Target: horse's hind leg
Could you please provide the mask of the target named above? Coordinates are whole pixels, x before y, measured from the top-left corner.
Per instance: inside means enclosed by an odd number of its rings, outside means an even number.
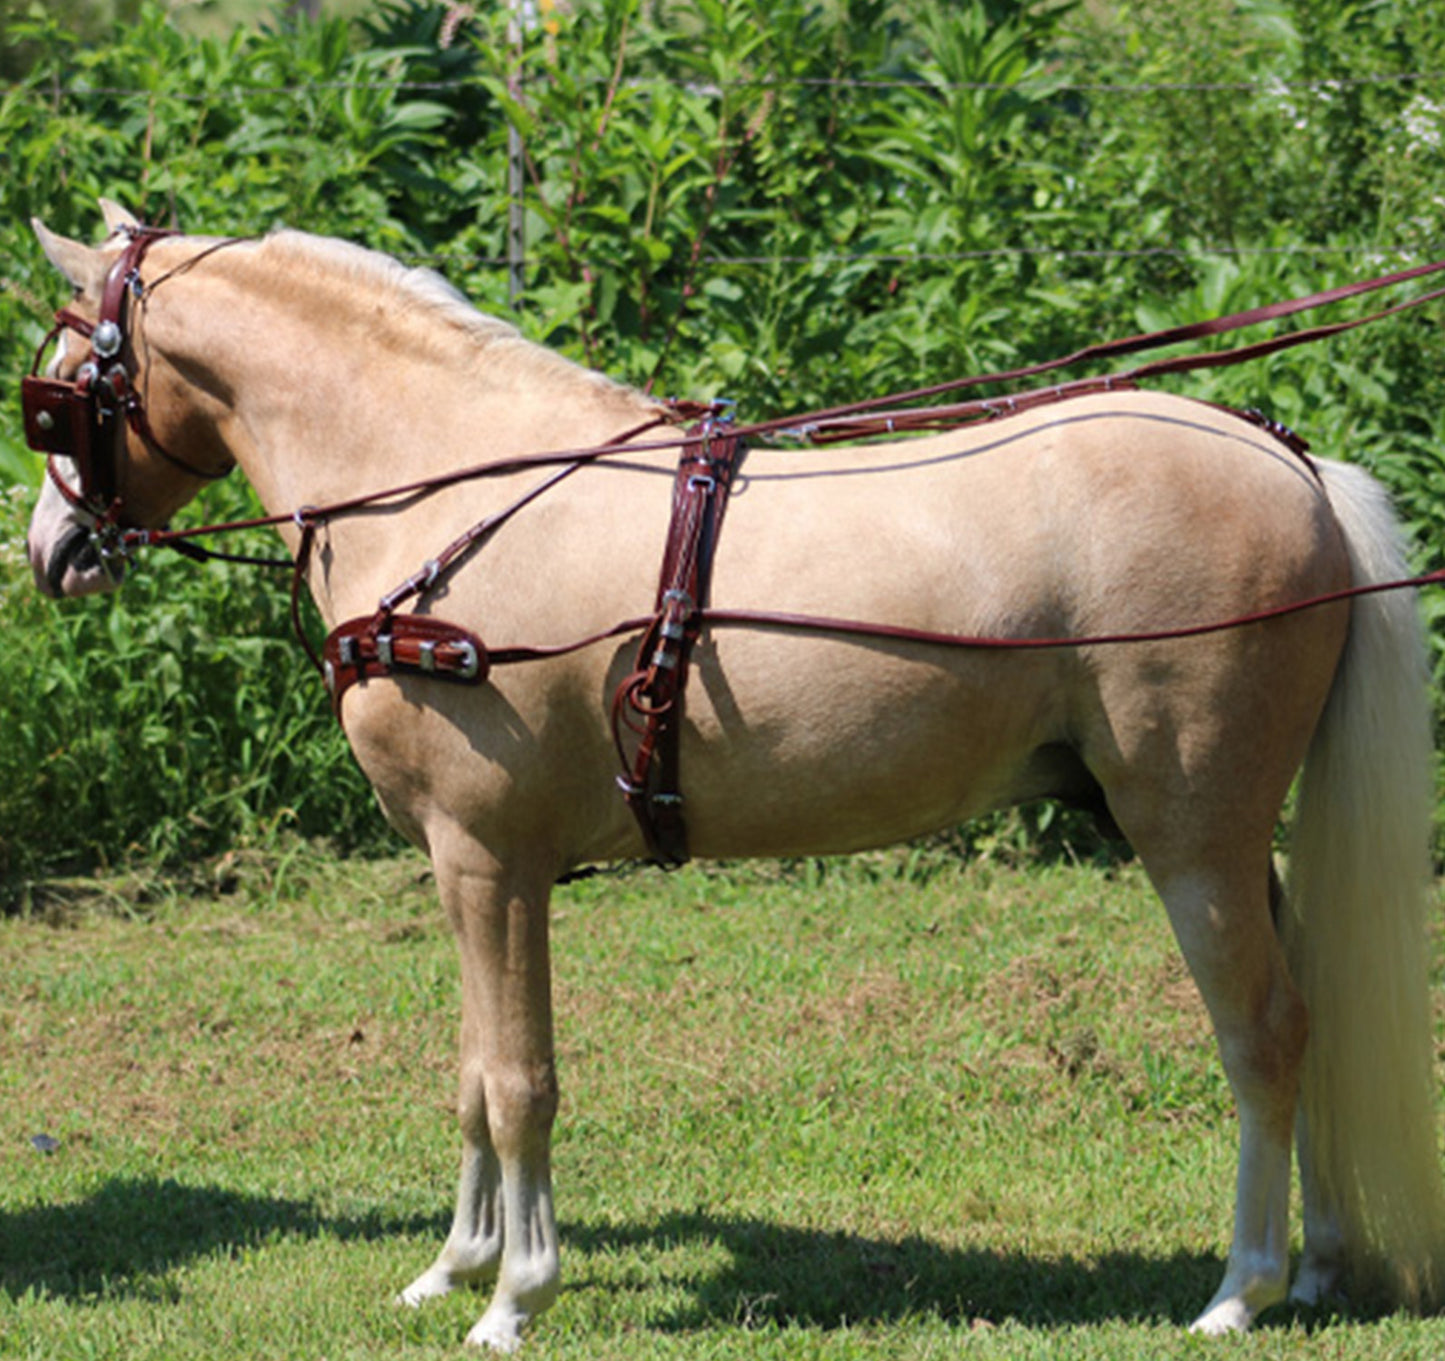
[[[1325,1197],[1316,1174],[1307,1119],[1301,1110],[1297,1123],[1297,1139],[1302,1197],[1303,1234],[1303,1252],[1295,1281],[1290,1291],[1290,1299],[1295,1303],[1312,1306],[1320,1304],[1339,1287],[1344,1273],[1345,1253],[1343,1232],[1334,1205]]]
[[[1261,1310],[1285,1298],[1288,1284],[1289,1202],[1292,1134],[1307,1026],[1305,1008],[1288,975],[1270,914],[1267,844],[1251,852],[1235,848],[1185,857],[1136,846],[1165,904],[1176,935],[1212,1019],[1224,1066],[1236,1099],[1241,1129],[1234,1232],[1223,1283],[1192,1327],[1198,1332],[1221,1333],[1246,1329]]]
[[[461,1177],[451,1231],[435,1263],[403,1292],[403,1300],[414,1304],[463,1284],[496,1283],[491,1304],[466,1339],[472,1344],[512,1351],[520,1342],[522,1326],[554,1301],[558,1282],[558,1251],[550,1179],[550,1133],[558,1099],[553,1054],[547,926],[549,878],[545,874],[505,873],[461,834],[450,850],[431,845],[439,890],[455,931],[461,956],[463,995],[458,1115],[463,1141]]]

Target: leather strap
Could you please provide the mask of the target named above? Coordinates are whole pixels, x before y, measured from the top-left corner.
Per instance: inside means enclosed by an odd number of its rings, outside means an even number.
[[[380,612],[348,621],[330,633],[323,646],[323,676],[338,718],[342,696],[352,685],[364,679],[410,673],[475,685],[486,679],[490,663],[482,640],[470,631],[434,617],[409,614],[390,615]]]
[[[663,868],[677,868],[689,859],[680,780],[679,746],[690,653],[700,632],[709,590],[712,566],[733,478],[745,449],[741,437],[727,425],[709,418],[689,432],[675,480],[673,503],[654,615],[643,635],[634,671],[621,682],[613,698],[613,736],[624,768],[618,784],[637,819],[650,857]]]

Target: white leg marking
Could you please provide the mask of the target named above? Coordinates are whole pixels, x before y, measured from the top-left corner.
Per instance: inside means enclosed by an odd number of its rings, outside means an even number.
[[[509,1353],[520,1345],[524,1327],[530,1319],[546,1310],[555,1301],[559,1283],[558,1247],[553,1214],[550,1181],[544,1165],[540,1179],[532,1175],[533,1169],[518,1169],[520,1186],[509,1182],[506,1196],[507,1216],[506,1249],[496,1290],[490,1305],[466,1338],[466,1344]]]
[[[450,1233],[436,1261],[401,1293],[398,1302],[415,1307],[427,1299],[445,1295],[459,1285],[485,1284],[496,1276],[503,1249],[500,1176],[496,1157],[491,1149],[468,1145],[464,1149],[456,1209]]]
[[[1308,1306],[1318,1306],[1338,1289],[1343,1274],[1344,1248],[1343,1234],[1333,1208],[1325,1199],[1315,1172],[1307,1122],[1302,1113],[1297,1123],[1297,1142],[1302,1190],[1304,1247],[1300,1268],[1289,1296],[1292,1302]]]
[[[1262,1310],[1284,1299],[1288,1281],[1288,1215],[1291,1160],[1288,1145],[1280,1149],[1258,1129],[1258,1120],[1241,1110],[1241,1153],[1234,1236],[1224,1280],[1209,1305],[1191,1327],[1191,1331],[1211,1335],[1245,1331]]]

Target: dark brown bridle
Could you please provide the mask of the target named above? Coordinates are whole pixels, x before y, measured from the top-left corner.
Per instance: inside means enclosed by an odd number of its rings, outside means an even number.
[[[64,498],[94,520],[93,532],[101,539],[101,561],[129,549],[118,530],[124,514],[123,430],[129,428],[151,451],[182,472],[203,481],[219,480],[232,470],[206,470],[167,449],[155,435],[137,388],[133,345],[128,330],[130,307],[147,295],[140,271],[146,256],[155,242],[178,233],[165,229],[139,226],[121,228],[127,242],[106,276],[98,316],[94,323],[67,306],[56,311],[55,324],[37,350],[31,373],[21,379],[24,431],[29,447],[47,456],[48,475]],[[40,373],[44,352],[67,329],[85,337],[90,346],[71,380]],[[76,471],[73,485],[56,463],[57,458],[69,459]]]

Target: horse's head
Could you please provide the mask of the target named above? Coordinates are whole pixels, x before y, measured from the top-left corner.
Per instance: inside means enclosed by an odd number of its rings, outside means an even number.
[[[38,221],[33,224],[45,254],[75,290],[72,302],[56,314],[56,352],[43,374],[32,374],[23,383],[26,435],[33,448],[48,455],[48,473],[29,530],[29,555],[37,583],[44,593],[61,598],[114,589],[122,579],[125,563],[123,530],[160,527],[209,480],[230,470],[231,463],[197,394],[148,346],[143,326],[150,284],[143,271],[149,252],[171,235],[144,228],[123,208],[101,201],[110,235],[96,248],[54,234]]]

